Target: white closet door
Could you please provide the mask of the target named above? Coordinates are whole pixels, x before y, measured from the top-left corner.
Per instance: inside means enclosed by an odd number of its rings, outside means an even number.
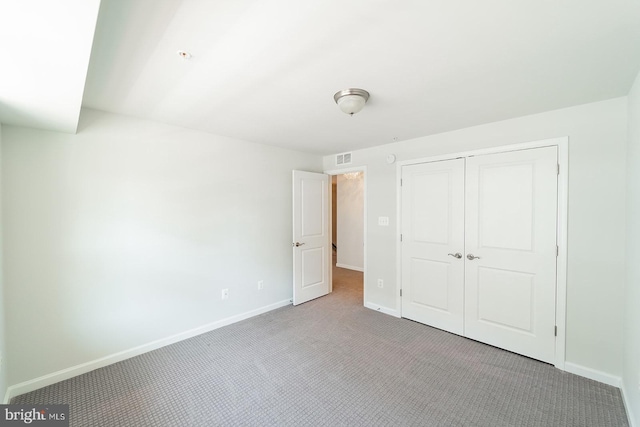
[[[556,239],[557,195],[557,147],[545,147],[533,149],[472,157],[467,159],[466,180],[465,336],[546,362],[553,362],[555,351]]]
[[[463,334],[464,250],[464,159],[450,160],[406,166],[402,168],[401,206],[402,218],[402,316],[423,323],[458,334]],[[458,253],[460,258],[453,257]]]

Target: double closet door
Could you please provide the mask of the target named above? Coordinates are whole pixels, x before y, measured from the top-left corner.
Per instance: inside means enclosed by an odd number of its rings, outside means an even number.
[[[402,232],[401,257],[402,317],[406,318],[553,364],[555,353],[556,273],[557,243],[557,146],[546,147],[402,166],[401,209]]]

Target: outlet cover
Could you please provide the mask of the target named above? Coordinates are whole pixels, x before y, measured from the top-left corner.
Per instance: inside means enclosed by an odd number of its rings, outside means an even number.
[[[223,300],[228,299],[229,295],[229,290],[227,289],[222,289],[221,293],[221,297]]]
[[[377,283],[378,288],[383,288],[384,285],[383,280],[384,279],[379,279],[378,278]]]

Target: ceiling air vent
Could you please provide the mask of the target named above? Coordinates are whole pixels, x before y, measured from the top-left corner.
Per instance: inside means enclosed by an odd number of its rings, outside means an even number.
[[[352,160],[352,153],[344,153],[336,155],[336,165],[342,165],[351,164]]]

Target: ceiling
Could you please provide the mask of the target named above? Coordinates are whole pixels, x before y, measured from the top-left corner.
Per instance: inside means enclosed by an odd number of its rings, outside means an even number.
[[[322,154],[353,150],[525,115],[627,95],[640,66],[640,0],[367,0],[215,0],[102,0],[84,93],[83,106],[134,116],[250,141]],[[351,118],[338,110],[332,94],[349,86],[368,90],[372,97],[362,111]],[[178,49],[190,52],[193,58],[184,61],[177,54]]]
[[[99,8],[101,0],[1,0],[0,8],[0,123],[39,128],[72,133],[76,132]]]

